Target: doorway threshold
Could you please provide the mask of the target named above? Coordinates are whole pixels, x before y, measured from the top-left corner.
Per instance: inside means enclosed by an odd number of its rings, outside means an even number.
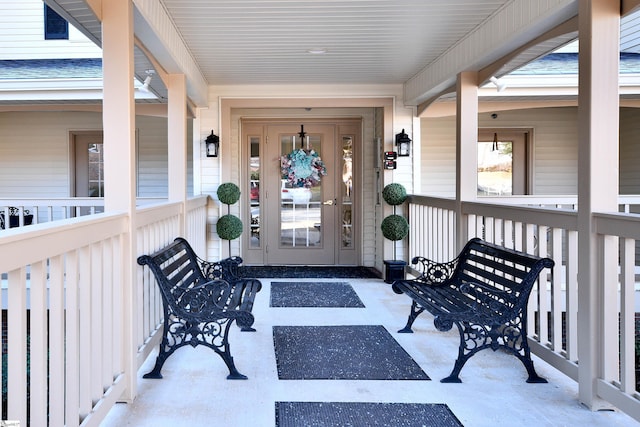
[[[381,274],[373,267],[357,266],[241,266],[241,273],[243,277],[266,278],[382,278]]]

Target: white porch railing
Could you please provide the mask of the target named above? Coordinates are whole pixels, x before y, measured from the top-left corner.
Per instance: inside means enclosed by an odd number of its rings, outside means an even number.
[[[441,262],[453,259],[457,254],[456,241],[459,233],[463,233],[464,241],[476,237],[533,254],[551,257],[556,262],[553,271],[541,277],[529,301],[529,337],[531,348],[535,354],[576,381],[588,381],[579,376],[578,341],[580,326],[578,322],[578,270],[596,262],[606,265],[605,260],[614,260],[615,268],[605,269],[607,276],[603,278],[602,305],[597,311],[602,314],[603,331],[594,339],[597,346],[596,352],[601,354],[602,375],[596,379],[598,396],[614,405],[636,419],[640,421],[640,395],[636,389],[635,328],[635,313],[639,311],[635,280],[636,270],[636,241],[640,240],[640,216],[626,213],[595,215],[595,222],[603,259],[581,261],[578,257],[578,215],[575,209],[576,198],[565,197],[551,198],[543,197],[483,198],[481,202],[462,202],[458,210],[455,200],[410,195],[408,212],[410,225],[409,242],[409,258],[419,255]],[[620,212],[633,212],[640,201],[640,196],[620,197]],[[467,230],[457,230],[458,223]],[[516,206],[512,203],[526,204],[528,206]]]
[[[207,196],[191,199],[184,210],[181,203],[168,203],[140,208],[136,214],[137,254],[128,256],[124,251],[130,219],[124,214],[113,213],[92,215],[6,230],[0,234],[0,270],[2,286],[0,317],[7,330],[6,341],[3,336],[3,362],[0,375],[7,379],[7,387],[3,390],[1,419],[19,420],[23,426],[78,425],[97,426],[116,402],[135,381],[137,368],[155,341],[153,337],[161,320],[160,298],[156,292],[154,283],[135,262],[138,255],[152,251],[170,242],[184,228],[185,236],[204,257]],[[132,267],[138,280],[132,284],[123,282],[123,271]]]
[[[104,198],[79,197],[77,198],[46,198],[10,199],[0,198],[0,233],[6,229],[47,222],[55,221],[63,219],[72,218],[104,212]],[[139,206],[160,202],[166,199],[156,198],[138,198],[137,202]]]

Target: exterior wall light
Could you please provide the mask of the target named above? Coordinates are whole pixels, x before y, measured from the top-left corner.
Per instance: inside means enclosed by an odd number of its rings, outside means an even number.
[[[218,157],[219,143],[219,138],[218,136],[214,134],[213,129],[211,133],[205,140],[206,148],[206,156],[209,157]]]
[[[408,136],[403,129],[401,133],[395,135],[395,143],[397,147],[398,156],[410,156],[410,146],[411,140]]]

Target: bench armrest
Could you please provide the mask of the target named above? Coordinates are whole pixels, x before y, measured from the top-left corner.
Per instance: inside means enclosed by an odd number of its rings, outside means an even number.
[[[458,258],[445,263],[436,262],[420,256],[412,258],[412,264],[417,265],[416,269],[421,273],[415,280],[428,285],[441,285],[448,281],[453,275],[458,264]]]
[[[220,279],[228,281],[234,281],[240,278],[239,268],[243,261],[241,257],[237,256],[234,256],[215,262],[206,261],[198,257],[197,260],[204,276],[209,280]]]

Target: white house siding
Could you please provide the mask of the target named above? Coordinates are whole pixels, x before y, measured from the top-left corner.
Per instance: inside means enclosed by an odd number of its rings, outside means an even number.
[[[96,113],[36,112],[11,112],[0,114],[0,196],[13,198],[28,197],[69,197],[70,191],[69,138],[69,130],[101,130],[101,115]]]
[[[99,58],[103,55],[99,48],[71,25],[69,27],[69,40],[44,40],[44,8],[42,0],[0,0],[0,60],[43,59],[62,58],[66,59],[79,58]]]
[[[168,168],[169,164],[167,152],[168,141],[167,136],[167,119],[162,117],[136,116],[137,141],[138,145],[138,196],[143,197],[167,197],[168,191]],[[187,151],[187,195],[193,195],[193,150],[189,147]],[[192,141],[192,134],[193,130],[192,121],[188,119],[187,130],[187,141]]]
[[[0,112],[0,197],[5,198],[33,197],[37,198],[56,197],[69,197],[71,185],[69,143],[69,135],[71,131],[102,130],[102,113],[84,112]],[[167,118],[157,117],[137,116],[139,197],[166,197],[168,192],[167,173]],[[188,192],[192,194],[192,169],[189,165],[189,187]],[[189,150],[189,164],[191,164],[191,150]]]
[[[479,115],[479,127],[527,128],[533,129],[532,156],[533,171],[532,176],[532,186],[534,194],[544,195],[577,194],[577,107],[504,111],[499,111],[496,119],[491,119],[491,113],[483,113]],[[422,151],[421,160],[421,182],[423,194],[444,197],[455,197],[455,116],[442,118],[423,118],[421,122]]]
[[[455,197],[456,163],[456,124],[455,117],[443,117],[441,118],[421,118],[421,136],[420,140],[421,146],[420,170],[421,190],[423,194],[440,197]]]
[[[620,194],[640,194],[640,110],[631,108],[622,108],[620,112],[620,137],[621,141],[620,154]]]

